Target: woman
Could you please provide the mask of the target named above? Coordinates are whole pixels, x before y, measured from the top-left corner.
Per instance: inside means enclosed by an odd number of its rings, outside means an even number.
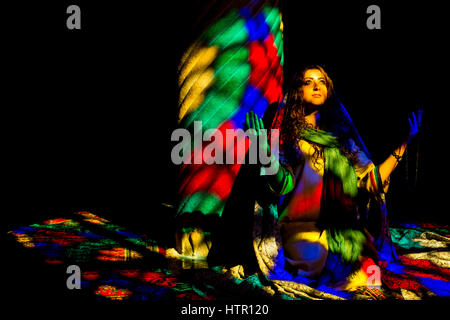
[[[321,66],[310,66],[297,76],[277,119],[275,127],[280,127],[281,138],[280,169],[276,175],[264,176],[272,193],[284,197],[276,207],[278,218],[278,226],[284,253],[284,268],[296,279],[320,280],[318,283],[336,283],[343,280],[355,271],[360,264],[363,251],[369,248],[376,248],[378,258],[388,260],[395,258],[390,239],[385,212],[375,218],[371,217],[367,220],[368,208],[376,206],[379,211],[384,211],[384,193],[387,189],[390,175],[401,159],[409,142],[419,130],[423,111],[419,111],[418,117],[413,113],[408,137],[381,165],[375,166],[343,106],[339,103],[334,94],[332,81]],[[264,127],[262,121],[254,113],[248,113],[245,125],[258,131]],[[367,223],[376,220],[374,231]],[[259,264],[268,260],[259,256]],[[377,199],[368,205],[368,199]],[[273,265],[269,269],[273,273],[275,269]]]

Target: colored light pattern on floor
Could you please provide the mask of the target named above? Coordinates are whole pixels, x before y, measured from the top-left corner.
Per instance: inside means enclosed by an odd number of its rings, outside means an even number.
[[[19,244],[26,248],[33,248],[41,254],[45,263],[63,265],[78,264],[82,270],[81,277],[82,288],[89,291],[98,299],[118,301],[136,301],[180,299],[192,299],[196,300],[213,299],[205,295],[201,296],[187,283],[182,282],[172,275],[172,271],[165,269],[148,270],[146,264],[142,261],[146,253],[165,256],[166,249],[159,246],[146,236],[129,232],[123,228],[103,218],[88,212],[77,212],[72,219],[62,218],[53,219],[12,230],[8,234],[14,237]],[[134,248],[140,248],[139,252],[131,248],[125,247],[127,243]],[[90,228],[95,228],[96,232],[92,232]],[[130,268],[130,264],[138,268]],[[92,270],[94,265],[99,267]]]
[[[265,1],[257,1],[260,5],[258,11],[250,8],[256,4],[249,2],[249,6],[231,10],[208,27],[183,55],[179,67],[179,123],[181,128],[189,129],[193,136],[200,133],[194,127],[194,121],[201,121],[202,127],[200,134],[210,129],[219,129],[224,138],[226,129],[243,129],[246,112],[253,111],[261,117],[271,103],[279,102],[282,98],[283,70],[284,59],[283,46],[283,27],[280,9],[275,6],[263,5]],[[212,214],[221,215],[242,163],[208,165],[206,159],[200,164],[184,164],[180,170],[181,179],[178,209],[179,214],[199,212],[205,215]],[[240,141],[246,145],[242,151],[231,146],[231,141],[223,140],[223,155],[232,152],[240,158],[244,157],[250,145],[249,141]],[[194,155],[200,148],[199,154],[204,155],[204,151],[211,142],[200,145],[192,143],[190,154]]]
[[[106,261],[127,261],[131,260],[140,259],[142,258],[142,255],[135,251],[120,247],[115,247],[110,250],[99,250],[99,256],[97,256],[98,261],[99,260]]]
[[[95,294],[106,298],[112,300],[124,300],[128,298],[132,293],[132,292],[126,289],[122,289],[107,285],[103,285],[98,287],[98,289],[94,292]]]
[[[118,226],[105,219],[91,214],[86,219],[86,213],[76,213],[72,219],[61,218],[49,220],[42,223],[19,227],[9,232],[10,236],[14,237],[18,244],[28,250],[36,250],[47,264],[66,266],[73,264],[79,265],[81,270],[81,286],[87,298],[117,301],[171,301],[184,299],[193,300],[211,300],[235,296],[246,280],[251,284],[245,291],[245,296],[260,294],[261,285],[251,277],[238,279],[223,268],[199,269],[197,274],[193,270],[183,270],[188,264],[166,257],[167,248],[162,248],[150,237],[129,232],[122,227],[118,228],[119,232],[114,231]],[[393,240],[400,258],[400,263],[382,266],[381,284],[375,283],[370,286],[361,286],[350,292],[338,292],[322,288],[350,300],[356,294],[362,295],[369,299],[432,299],[438,297],[450,297],[450,266],[448,262],[448,247],[450,230],[448,226],[427,224],[409,224],[393,223],[391,229],[396,236]],[[139,237],[142,242],[135,242],[136,238],[129,238],[130,233]],[[99,256],[106,256],[111,259],[98,259]],[[366,260],[366,267],[374,263]],[[273,298],[280,299],[280,295]]]

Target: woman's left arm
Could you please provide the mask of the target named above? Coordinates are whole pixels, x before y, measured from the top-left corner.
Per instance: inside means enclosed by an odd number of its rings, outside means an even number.
[[[392,153],[383,163],[379,165],[379,171],[381,180],[383,184],[384,184],[398,164],[402,158],[405,151],[409,143],[418,132],[420,128],[423,114],[423,110],[419,110],[417,117],[413,111],[412,115],[412,119],[408,119],[410,126],[409,134],[407,140],[401,144],[398,148],[395,149]]]

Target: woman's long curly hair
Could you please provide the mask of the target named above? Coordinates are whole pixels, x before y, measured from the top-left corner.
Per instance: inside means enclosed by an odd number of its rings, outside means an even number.
[[[320,112],[319,129],[333,133],[338,139],[341,152],[353,163],[357,160],[352,148],[352,144],[350,140],[352,130],[348,125],[340,112],[339,103],[335,95],[333,82],[323,68],[319,65],[312,65],[307,67],[302,71],[294,76],[293,80],[287,94],[285,115],[284,116],[280,131],[282,144],[294,146],[298,147],[300,141],[306,128],[311,128],[310,124],[306,122],[305,115],[305,104],[303,100],[303,90],[304,78],[306,71],[313,69],[318,70],[325,76],[328,94],[326,101],[320,108]],[[315,150],[313,156],[315,165],[319,159],[323,156],[323,149],[317,144],[311,143]]]

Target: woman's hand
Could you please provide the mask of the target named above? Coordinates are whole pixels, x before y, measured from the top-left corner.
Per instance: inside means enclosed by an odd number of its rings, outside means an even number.
[[[255,135],[260,135],[262,129],[264,129],[264,125],[262,119],[258,117],[258,115],[252,111],[246,113],[246,117],[245,121],[244,126],[246,130],[251,129],[255,130]]]
[[[251,111],[247,113],[246,114],[246,119],[244,125],[244,129],[246,130],[250,129],[254,135],[258,137],[259,148],[263,148],[263,153],[265,150],[266,154],[270,155],[271,151],[267,140],[267,132],[264,127],[263,120],[259,118],[257,114],[252,111]]]
[[[414,112],[412,113],[412,117],[408,119],[410,126],[409,132],[408,139],[392,152],[392,154],[379,166],[379,170],[383,186],[397,165],[401,160],[406,149],[408,144],[420,130],[423,112],[420,108],[418,111],[417,118]]]
[[[420,109],[419,108],[417,118],[414,112],[412,114],[412,118],[410,118],[408,119],[410,126],[408,138],[408,144],[410,140],[411,141],[414,136],[418,133],[421,126],[423,111],[424,110]]]

